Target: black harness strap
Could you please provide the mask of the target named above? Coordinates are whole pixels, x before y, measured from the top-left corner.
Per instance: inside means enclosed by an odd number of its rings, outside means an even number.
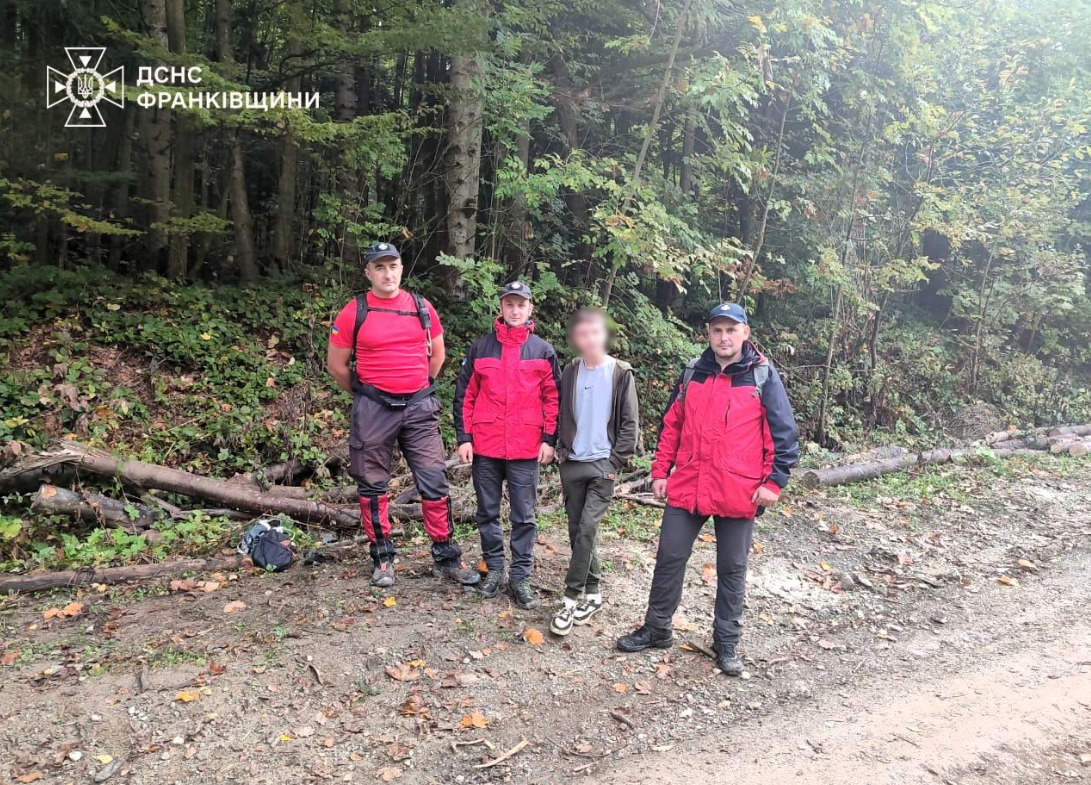
[[[425,336],[427,356],[431,359],[432,351],[431,318],[426,302],[420,294],[413,292],[411,294],[417,308],[416,312],[397,309],[392,309],[379,307],[371,308],[368,303],[366,293],[358,295],[355,299],[357,308],[351,344],[351,351],[349,359],[349,366],[351,370],[351,380],[354,391],[368,394],[361,389],[369,386],[359,382],[356,370],[356,350],[359,333],[370,310],[418,318]],[[434,384],[430,384],[428,389],[430,395],[434,390]]]

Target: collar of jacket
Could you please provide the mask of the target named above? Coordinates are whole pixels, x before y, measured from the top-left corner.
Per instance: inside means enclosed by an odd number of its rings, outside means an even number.
[[[765,360],[765,359],[749,339],[744,344],[742,353],[739,359],[725,368],[722,372],[728,375],[732,376],[744,373]],[[713,374],[721,373],[719,364],[711,347],[707,347],[700,357],[698,364],[700,369]]]
[[[506,324],[502,318],[497,318],[495,324],[496,337],[501,344],[512,345],[520,345],[526,342],[526,341],[534,329],[533,321],[529,321],[524,324],[517,327],[512,327]]]

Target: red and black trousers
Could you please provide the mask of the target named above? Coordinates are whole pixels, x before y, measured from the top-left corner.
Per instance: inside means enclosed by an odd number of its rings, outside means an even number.
[[[421,497],[425,530],[432,541],[433,558],[439,562],[461,559],[461,551],[453,541],[453,521],[443,443],[440,432],[440,404],[434,394],[402,399],[373,391],[369,395],[358,392],[354,397],[350,438],[350,471],[358,486],[362,524],[370,542],[370,553],[377,564],[392,561],[395,553],[388,510],[389,504],[388,492],[395,444],[399,447],[411,471]]]

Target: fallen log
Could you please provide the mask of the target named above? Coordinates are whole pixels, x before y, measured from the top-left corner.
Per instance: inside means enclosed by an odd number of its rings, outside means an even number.
[[[59,462],[67,462],[82,470],[105,476],[116,477],[125,483],[143,488],[154,488],[218,502],[231,508],[257,514],[283,513],[302,523],[333,524],[356,527],[359,522],[358,514],[339,507],[319,502],[284,497],[256,491],[247,486],[200,476],[184,471],[130,459],[119,459],[104,451],[71,441],[62,441],[58,450],[49,454]]]
[[[994,457],[1002,459],[1031,455],[1038,453],[1038,450],[1026,448],[1015,448],[997,449],[995,448],[991,451]]]
[[[0,578],[0,593],[32,592],[65,587],[85,586],[93,583],[110,584],[144,580],[163,576],[189,572],[210,572],[245,568],[253,565],[249,557],[234,556],[223,558],[193,559],[118,567],[96,568],[87,568],[71,571],[36,573]]]
[[[1075,442],[1067,446],[1067,452],[1070,456],[1077,457],[1085,457],[1091,450],[1091,440],[1084,440]]]
[[[1048,429],[1046,433],[1047,436],[1055,436],[1070,435],[1079,437],[1083,437],[1091,435],[1091,424],[1086,425],[1081,425],[1061,426]]]
[[[655,498],[653,494],[649,493],[615,493],[615,498],[646,506],[661,508],[665,508],[667,504],[663,501]]]
[[[136,534],[152,526],[156,520],[156,513],[144,504],[120,501],[94,492],[76,492],[49,484],[42,484],[31,504],[32,508],[55,514],[74,515],[89,520],[97,521],[109,527],[122,529],[131,534]],[[135,517],[130,515],[130,511],[135,511]]]
[[[807,489],[857,482],[908,469],[918,462],[918,454],[909,454],[900,457],[822,469],[805,471],[802,475],[801,482]]]

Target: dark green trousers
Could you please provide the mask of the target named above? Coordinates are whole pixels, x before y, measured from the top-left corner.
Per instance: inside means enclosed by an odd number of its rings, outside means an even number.
[[[572,553],[565,583],[565,596],[575,599],[582,593],[594,594],[600,592],[600,567],[596,552],[599,524],[614,495],[615,470],[607,458],[591,462],[566,461],[560,464],[560,475],[568,522],[569,537]]]

